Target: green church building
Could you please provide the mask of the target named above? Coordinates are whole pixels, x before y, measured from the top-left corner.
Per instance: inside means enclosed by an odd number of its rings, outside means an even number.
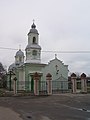
[[[16,53],[15,58],[15,62],[9,66],[8,73],[9,73],[8,78],[8,88],[12,87],[11,88],[13,91],[14,87],[14,83],[13,80],[15,76],[17,79],[16,86],[17,84],[17,89],[18,91],[25,90],[23,91],[28,91],[32,92],[37,95],[38,93],[38,95],[42,92],[44,92],[48,90],[50,87],[51,93],[51,95],[54,91],[59,90],[59,91],[63,90],[64,91],[68,90],[68,65],[64,65],[64,63],[58,59],[56,55],[54,59],[48,62],[48,64],[45,64],[41,63],[41,46],[39,44],[39,34],[37,28],[36,30],[36,26],[33,21],[33,25],[32,23],[31,28],[28,34],[28,43],[25,49],[25,56],[21,49],[19,49]],[[51,78],[50,81],[51,82],[47,82],[47,77]],[[35,79],[37,79],[37,75],[38,77],[38,82],[35,82]],[[35,74],[37,74],[36,78],[35,78]],[[36,93],[35,91],[36,89]]]

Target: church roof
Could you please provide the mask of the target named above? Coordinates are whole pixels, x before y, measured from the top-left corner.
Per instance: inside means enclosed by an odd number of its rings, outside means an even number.
[[[32,23],[31,28],[28,34],[29,35],[31,33],[39,34],[37,28],[36,30],[36,26],[33,21],[33,25]]]
[[[15,68],[16,68],[16,64],[14,63],[13,63],[9,66],[8,71],[9,71]]]
[[[33,48],[37,49],[41,49],[41,46],[37,44],[31,44],[33,45],[28,45],[27,44],[26,49]]]
[[[19,51],[16,52],[16,56],[21,56],[19,57],[24,56],[24,54],[21,50],[20,48]]]

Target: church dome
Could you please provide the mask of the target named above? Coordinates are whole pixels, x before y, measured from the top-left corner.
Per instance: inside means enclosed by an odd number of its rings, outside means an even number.
[[[31,26],[31,28],[28,34],[29,35],[31,33],[39,34],[37,28],[36,30],[36,25],[33,23]]]
[[[36,26],[34,23],[31,25],[31,28],[34,28],[35,30]]]
[[[8,71],[15,69],[16,67],[15,63],[14,63],[10,65],[8,69]]]
[[[19,57],[24,56],[24,54],[21,50],[20,48],[19,51],[16,52],[16,56],[21,56]]]

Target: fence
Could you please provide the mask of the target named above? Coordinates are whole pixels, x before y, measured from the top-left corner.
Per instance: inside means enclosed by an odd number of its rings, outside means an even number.
[[[58,93],[72,92],[72,85],[71,81],[67,82],[69,81],[59,81],[61,80],[58,81],[52,80],[52,93],[55,93],[53,94]],[[34,91],[34,82],[30,81],[17,81],[17,87],[18,93],[20,91],[24,91],[33,93]],[[46,94],[47,94],[47,82],[45,81],[39,81],[38,87],[39,91],[39,94],[43,94],[41,93]],[[7,89],[10,90],[10,83],[9,80],[6,84],[6,81],[4,87],[5,85]],[[87,81],[87,90],[90,94],[90,81]],[[81,89],[81,83],[79,80],[77,83],[77,89]],[[11,80],[11,90],[13,90],[14,84],[13,80],[12,82]],[[2,84],[3,83],[0,84],[1,86]]]
[[[24,91],[22,90],[29,92],[33,92],[34,90],[34,81],[32,84],[32,81],[17,81],[17,90],[20,91]],[[60,92],[68,91],[68,81],[52,81],[52,90],[54,94],[56,91],[62,91]],[[39,93],[47,93],[47,82],[45,81],[39,81],[38,87],[39,91]],[[11,90],[13,90],[14,83],[15,82],[11,81]],[[10,87],[10,83],[8,80],[7,85],[8,90]]]
[[[55,95],[55,93],[60,93],[69,92],[69,88],[68,81],[52,81],[52,91]]]
[[[7,81],[5,80],[0,80],[0,88],[6,88],[7,86]]]
[[[90,92],[90,80],[88,80],[87,83],[87,90],[89,94]]]

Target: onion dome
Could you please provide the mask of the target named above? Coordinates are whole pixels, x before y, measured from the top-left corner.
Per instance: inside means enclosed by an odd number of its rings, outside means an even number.
[[[36,26],[34,23],[31,25],[31,28],[34,28],[35,30]]]
[[[24,54],[21,50],[20,48],[19,51],[16,52],[16,56],[14,57],[18,56],[20,57],[23,56],[24,58]]]
[[[36,26],[33,21],[33,25],[32,23],[31,28],[28,34],[29,36],[30,33],[39,34],[37,28],[36,30]]]

